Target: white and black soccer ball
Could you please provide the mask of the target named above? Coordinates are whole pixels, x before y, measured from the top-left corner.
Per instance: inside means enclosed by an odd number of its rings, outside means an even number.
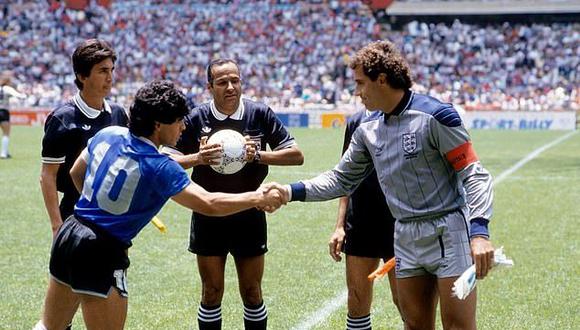
[[[246,165],[246,145],[245,147],[246,140],[239,132],[229,129],[223,129],[211,135],[207,142],[209,144],[222,144],[223,148],[222,156],[218,165],[211,165],[212,169],[221,174],[234,174],[241,170]]]

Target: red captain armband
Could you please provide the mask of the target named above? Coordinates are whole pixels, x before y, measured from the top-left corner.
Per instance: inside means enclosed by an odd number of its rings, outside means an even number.
[[[473,148],[472,143],[469,141],[453,149],[446,154],[447,159],[456,171],[460,171],[470,164],[471,164],[479,160]]]

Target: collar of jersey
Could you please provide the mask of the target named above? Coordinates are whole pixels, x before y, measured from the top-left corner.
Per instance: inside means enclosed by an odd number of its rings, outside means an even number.
[[[404,110],[406,110],[410,104],[412,99],[413,93],[411,90],[406,90],[404,96],[391,113],[383,113],[384,115],[384,119],[385,123],[391,116],[397,116],[404,112]]]
[[[80,92],[78,92],[73,98],[73,100],[75,104],[81,111],[85,116],[91,119],[93,119],[99,116],[102,110],[98,110],[91,107],[83,100],[80,94]],[[111,113],[111,109],[110,106],[106,100],[107,99],[103,99],[103,103],[104,111]]]
[[[153,142],[145,137],[141,136],[134,136],[138,139],[150,145],[157,150],[157,148]]]
[[[236,111],[231,115],[226,115],[218,111],[213,100],[210,101],[210,108],[213,116],[218,120],[222,121],[228,118],[235,120],[242,120],[245,108],[244,103],[242,98],[240,98],[240,102],[238,107]]]

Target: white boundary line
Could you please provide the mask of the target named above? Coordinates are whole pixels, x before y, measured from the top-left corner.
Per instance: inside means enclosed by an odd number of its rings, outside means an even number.
[[[497,185],[524,165],[533,159],[546,150],[558,144],[574,135],[578,131],[573,131],[568,133],[545,145],[535,150],[519,161],[511,167],[497,176],[494,180],[494,184]]]
[[[333,313],[341,307],[347,302],[348,290],[342,291],[333,298],[325,302],[322,308],[314,312],[307,318],[301,321],[298,325],[293,327],[292,330],[308,330],[324,321]],[[578,131],[572,131],[541,147],[533,151],[514,165],[497,176],[494,180],[494,186],[496,186],[512,174],[546,150],[558,144],[574,135]]]
[[[348,290],[344,290],[333,298],[327,301],[323,305],[323,307],[311,314],[308,318],[304,320],[298,325],[293,327],[292,330],[308,330],[317,325],[325,320],[333,313],[347,302]]]

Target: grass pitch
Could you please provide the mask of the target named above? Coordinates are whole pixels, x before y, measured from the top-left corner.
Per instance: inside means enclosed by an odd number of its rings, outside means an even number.
[[[478,286],[478,328],[483,329],[577,329],[579,321],[580,254],[578,250],[580,207],[580,133],[547,150],[495,186],[495,213],[491,226],[492,240],[496,246],[503,245],[508,256],[515,260],[515,268],[495,271]],[[48,275],[47,267],[51,240],[51,233],[39,186],[41,128],[21,127],[13,127],[11,146],[12,160],[0,160],[0,329],[31,329],[40,316]],[[293,203],[269,216],[269,249],[263,286],[265,300],[269,310],[269,329],[291,329],[322,309],[328,302],[345,290],[344,263],[334,263],[327,254],[327,241],[333,229],[337,211],[337,201],[320,203]],[[154,226],[148,226],[135,240],[130,252],[132,263],[128,273],[130,300],[126,329],[195,329],[197,307],[201,290],[194,256],[187,251],[189,228],[189,212],[170,201],[159,216],[168,227],[168,233],[162,236]],[[533,151],[561,136],[567,132],[529,132],[473,131],[472,135],[476,149],[483,163],[496,177]],[[305,155],[305,164],[301,167],[271,167],[269,179],[284,183],[313,176],[335,165],[339,157],[343,134],[342,130],[320,129],[294,129],[293,133]],[[377,282],[373,307],[373,324],[375,329],[401,329],[400,317],[391,303],[387,280]],[[226,271],[226,289],[223,305],[223,329],[243,329],[241,300],[238,295],[235,271],[231,258]],[[342,306],[317,325],[313,329],[344,329],[346,306]],[[73,323],[73,329],[85,329],[79,312]]]

